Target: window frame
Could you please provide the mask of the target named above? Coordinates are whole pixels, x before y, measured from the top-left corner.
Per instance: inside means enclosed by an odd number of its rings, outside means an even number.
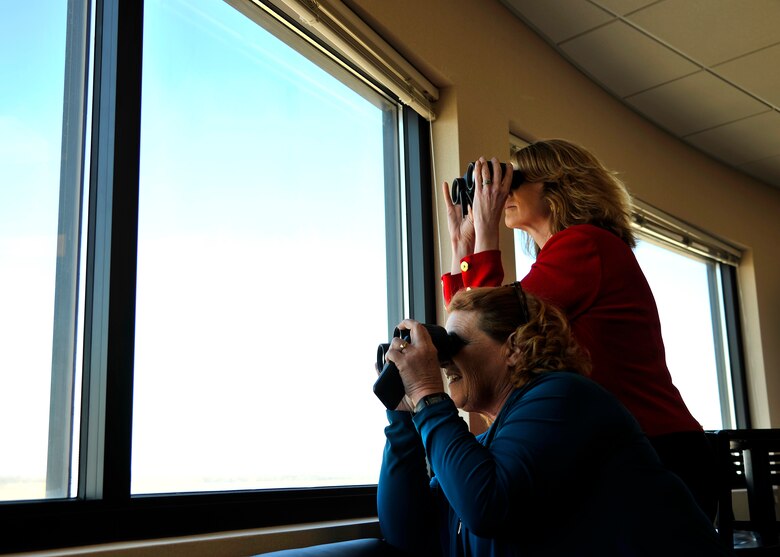
[[[87,241],[82,394],[77,495],[71,499],[0,502],[0,517],[5,533],[0,543],[0,552],[40,550],[93,544],[376,516],[376,485],[131,496],[130,471],[132,444],[133,376],[139,184],[143,23],[143,2],[95,0],[95,48]],[[431,280],[433,261],[432,182],[430,152],[430,126],[426,119],[385,91],[399,106],[398,146],[402,153],[398,175],[405,230],[399,258],[389,264],[388,274],[397,273],[400,264],[407,281],[396,288],[398,298],[387,302],[403,308],[389,318],[393,320],[403,312],[423,322],[435,319],[435,289]]]
[[[714,355],[720,412],[723,428],[743,428],[738,409],[739,402],[734,389],[739,380],[735,375],[735,370],[732,366],[730,336],[733,332],[728,323],[729,305],[735,310],[733,304],[738,302],[728,300],[725,295],[725,284],[724,274],[737,269],[733,265],[706,255],[699,249],[689,251],[679,246],[673,238],[664,239],[662,234],[655,231],[650,235],[637,224],[637,220],[642,222],[646,217],[635,211],[633,217],[635,221],[636,236],[639,241],[649,243],[683,257],[689,257],[706,265],[706,278],[710,310],[711,333],[715,351]],[[743,414],[747,406],[741,406],[740,409]]]
[[[88,37],[90,28],[88,2],[81,0],[69,2],[65,57],[70,59],[65,67],[60,182],[58,218],[58,255],[56,264],[48,447],[46,481],[46,497],[65,497],[69,491],[71,478],[73,421],[71,409],[75,385],[76,346],[78,331],[77,313],[82,242],[80,223],[83,211],[84,139],[87,123],[88,97]]]
[[[730,404],[735,422],[732,427],[743,429],[751,426],[740,318],[740,309],[737,282],[737,271],[742,255],[741,250],[641,200],[633,198],[632,222],[639,235],[671,250],[689,254],[695,258],[708,261],[708,281],[711,301],[719,303],[720,308],[712,307],[713,335],[717,349],[716,360],[722,414],[725,391],[731,391]]]
[[[739,291],[737,281],[737,267],[720,263],[720,276],[723,298],[726,343],[728,348],[728,358],[731,374],[734,410],[737,429],[748,429],[752,428],[744,353],[744,348],[739,297]]]

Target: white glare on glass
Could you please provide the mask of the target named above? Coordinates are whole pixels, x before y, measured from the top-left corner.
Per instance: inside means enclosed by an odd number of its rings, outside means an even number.
[[[705,429],[719,429],[723,427],[720,403],[711,311],[711,304],[706,262],[640,240],[635,251],[636,256],[653,292],[660,315],[667,362],[673,381],[691,412]]]
[[[36,499],[45,497],[48,436],[49,401],[51,385],[53,317],[57,242],[57,230],[65,52],[66,2],[0,2],[0,456],[0,500]]]
[[[525,248],[527,239],[527,236],[525,232],[517,229],[513,231],[514,235],[515,257],[515,268],[517,280],[522,280],[528,273],[531,267],[535,261],[535,257],[533,257],[527,253]]]
[[[143,99],[132,476],[132,493],[269,488],[376,483],[386,420],[383,408],[371,391],[377,344],[387,338],[383,145],[383,111],[223,2],[165,2],[154,0],[145,3]]]

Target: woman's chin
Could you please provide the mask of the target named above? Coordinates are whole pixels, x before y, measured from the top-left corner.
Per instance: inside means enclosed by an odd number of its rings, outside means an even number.
[[[453,401],[457,408],[461,408],[465,401],[464,393],[462,392],[460,382],[450,383],[448,387],[450,397]]]
[[[510,229],[516,229],[520,228],[518,224],[518,222],[514,215],[506,214],[505,216],[504,223],[505,221],[505,226]]]

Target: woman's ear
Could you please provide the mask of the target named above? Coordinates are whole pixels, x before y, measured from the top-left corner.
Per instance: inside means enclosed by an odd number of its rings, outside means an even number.
[[[504,347],[504,351],[506,360],[507,367],[511,369],[515,369],[519,365],[521,361],[521,356],[520,352],[514,343],[514,339],[516,332],[513,332],[508,338],[505,343]]]

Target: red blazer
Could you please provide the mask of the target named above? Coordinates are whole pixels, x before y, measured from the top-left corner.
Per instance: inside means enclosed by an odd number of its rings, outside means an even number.
[[[563,230],[550,238],[538,255],[527,276],[521,281],[523,288],[562,309],[569,319],[575,339],[590,353],[592,364],[592,378],[614,394],[634,415],[647,435],[651,437],[676,432],[702,430],[700,424],[693,418],[672,381],[666,363],[659,316],[653,295],[630,247],[612,233],[592,225],[576,225]],[[468,256],[462,260],[461,275],[446,274],[442,278],[445,300],[448,305],[452,296],[462,287],[499,286],[503,280],[500,251],[494,250]]]

